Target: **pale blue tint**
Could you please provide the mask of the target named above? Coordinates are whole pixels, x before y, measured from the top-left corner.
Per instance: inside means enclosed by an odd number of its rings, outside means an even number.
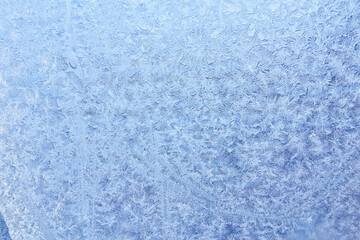
[[[130,239],[166,240],[170,239],[311,240],[360,240],[360,2],[356,0],[303,1],[268,0],[131,0],[45,0],[0,0],[0,211],[4,218],[0,223],[0,235],[4,239],[8,228],[12,240],[126,240]]]

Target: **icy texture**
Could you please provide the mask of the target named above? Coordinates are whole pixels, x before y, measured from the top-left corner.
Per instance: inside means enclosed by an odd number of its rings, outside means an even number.
[[[39,0],[0,0],[0,211],[5,219],[13,240],[142,239],[337,239],[360,239],[360,3],[356,0],[305,1],[215,0],[132,0],[77,1]]]
[[[8,229],[2,215],[1,214],[0,212],[0,240],[11,240]]]

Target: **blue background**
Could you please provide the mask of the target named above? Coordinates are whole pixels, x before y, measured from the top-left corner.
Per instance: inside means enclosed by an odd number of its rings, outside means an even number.
[[[360,239],[360,127],[360,2],[353,0],[300,0],[296,1],[232,0],[190,0],[86,1],[0,0],[0,209],[13,240],[68,239],[267,239]]]

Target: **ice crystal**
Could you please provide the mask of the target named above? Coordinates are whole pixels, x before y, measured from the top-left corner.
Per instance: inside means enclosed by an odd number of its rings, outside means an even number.
[[[0,211],[4,217],[0,222],[0,234],[6,233],[5,221],[13,240],[88,239],[267,239],[360,239],[360,2],[355,0],[300,1],[230,0],[171,1],[165,0],[56,1],[52,0],[0,1]]]

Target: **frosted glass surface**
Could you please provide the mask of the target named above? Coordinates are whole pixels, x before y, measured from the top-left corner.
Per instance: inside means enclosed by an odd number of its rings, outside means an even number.
[[[2,215],[0,213],[0,239],[3,240],[11,240],[8,229],[6,225],[6,223]]]
[[[0,0],[0,212],[4,218],[0,223],[0,236],[8,230],[13,240],[64,240],[199,239],[204,240],[221,239],[360,240],[360,2],[356,0],[300,0],[296,1],[234,0],[105,0],[101,1],[57,0]]]

